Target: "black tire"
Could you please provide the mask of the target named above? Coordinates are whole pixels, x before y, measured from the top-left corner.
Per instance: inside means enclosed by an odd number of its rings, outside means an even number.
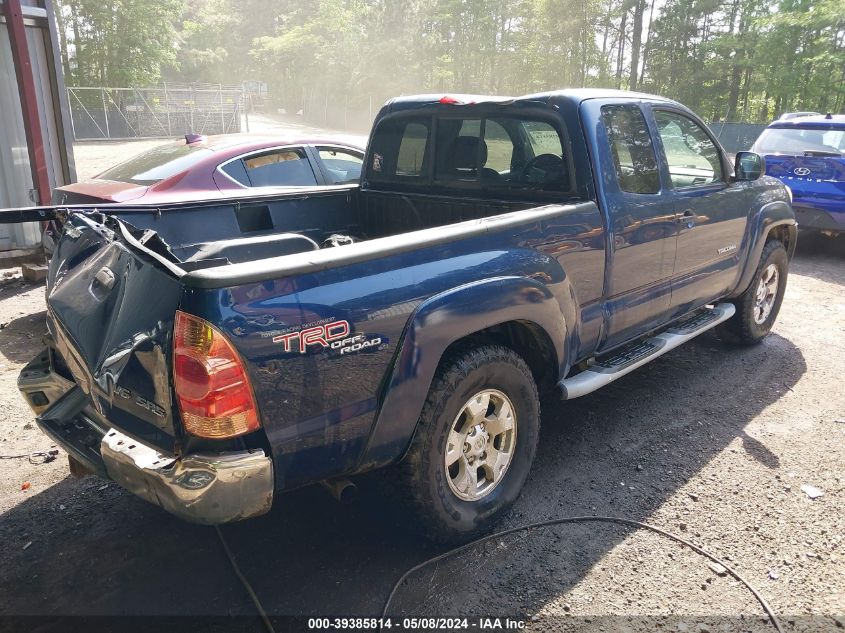
[[[423,537],[439,542],[453,543],[466,541],[489,529],[518,497],[528,475],[535,455],[540,425],[540,405],[536,384],[525,361],[511,349],[496,344],[455,349],[444,357],[435,375],[408,453],[396,467],[390,485],[394,492],[399,494],[405,515],[411,527]],[[447,480],[445,457],[447,439],[458,416],[472,397],[486,389],[497,390],[506,395],[512,404],[515,414],[515,439],[511,461],[498,482],[487,494],[476,500],[468,501],[457,496]]]
[[[770,240],[764,247],[760,261],[750,284],[743,294],[732,300],[736,308],[736,313],[727,321],[716,328],[718,335],[725,341],[740,345],[750,345],[757,344],[768,335],[778,315],[782,302],[787,281],[788,267],[788,258],[785,247],[779,240]],[[757,292],[763,274],[772,264],[778,272],[776,297],[768,315],[760,324],[755,319],[755,307],[757,303]]]

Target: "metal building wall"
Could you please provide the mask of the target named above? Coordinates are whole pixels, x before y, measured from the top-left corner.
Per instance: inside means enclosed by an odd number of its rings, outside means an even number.
[[[66,96],[62,75],[52,4],[49,0],[23,0],[21,9],[29,60],[31,67],[46,164],[49,189],[75,180]],[[30,163],[30,150],[27,138],[8,25],[4,13],[4,0],[0,0],[0,208],[30,206],[39,201]],[[14,225],[0,225],[0,251],[35,248],[40,242],[40,227],[35,223]],[[40,204],[49,204],[49,200],[42,200]]]

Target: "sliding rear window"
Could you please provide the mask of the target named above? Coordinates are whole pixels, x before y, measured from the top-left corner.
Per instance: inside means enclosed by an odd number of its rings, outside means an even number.
[[[564,137],[552,121],[538,118],[510,116],[439,116],[435,118],[403,117],[382,120],[374,132],[367,167],[367,181],[373,185],[431,186],[465,192],[482,192],[520,195],[526,192],[571,192],[573,188],[569,158]]]
[[[431,143],[431,120],[427,118],[404,118],[402,119],[388,119],[381,122],[371,141],[371,149],[366,167],[369,180],[383,182],[417,182],[429,180],[430,164],[429,150]]]

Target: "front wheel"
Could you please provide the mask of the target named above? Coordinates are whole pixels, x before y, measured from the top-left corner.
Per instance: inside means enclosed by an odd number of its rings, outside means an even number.
[[[424,536],[442,542],[465,541],[488,529],[517,498],[527,477],[535,454],[539,431],[540,415],[537,387],[524,360],[512,350],[498,345],[484,345],[461,349],[447,355],[441,363],[435,376],[408,454],[397,467],[397,481],[392,482],[401,492],[413,526]]]
[[[735,299],[736,314],[718,328],[718,333],[723,339],[733,343],[748,345],[759,343],[769,333],[779,313],[785,290],[788,271],[788,256],[782,242],[772,239],[764,247],[759,264],[751,283],[744,293]]]

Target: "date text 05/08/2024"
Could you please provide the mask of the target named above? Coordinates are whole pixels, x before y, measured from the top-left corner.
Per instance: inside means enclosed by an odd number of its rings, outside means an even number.
[[[415,631],[420,630],[433,631],[476,630],[521,630],[525,628],[526,620],[517,618],[486,617],[470,618],[424,617],[406,617],[401,619],[397,618],[309,618],[308,623],[309,630],[321,631],[338,630],[382,630]]]

